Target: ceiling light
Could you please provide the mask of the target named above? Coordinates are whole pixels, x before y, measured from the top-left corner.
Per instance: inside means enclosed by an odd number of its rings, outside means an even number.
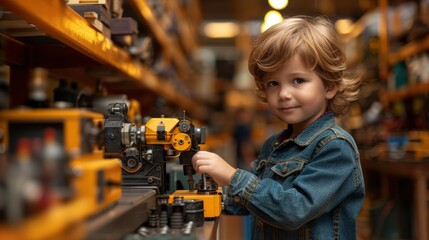
[[[239,31],[239,25],[235,22],[209,22],[204,25],[203,31],[205,35],[206,36],[210,38],[232,38],[238,35]]]
[[[285,8],[288,4],[288,0],[268,0],[269,5],[273,8],[279,10],[281,10]]]
[[[261,32],[265,31],[265,30],[274,25],[281,22],[283,19],[282,15],[277,11],[273,10],[271,10],[267,12],[264,17],[264,22],[261,27]]]
[[[352,26],[353,22],[349,19],[340,19],[335,22],[335,27],[338,33],[343,34],[349,34],[351,32],[352,28]]]

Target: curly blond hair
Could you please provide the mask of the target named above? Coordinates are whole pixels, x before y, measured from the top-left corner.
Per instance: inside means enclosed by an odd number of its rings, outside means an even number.
[[[264,81],[287,64],[291,58],[297,54],[308,68],[314,70],[323,81],[326,86],[338,85],[338,91],[334,98],[328,102],[328,108],[337,116],[344,114],[347,110],[351,102],[358,99],[360,83],[360,78],[356,75],[352,76],[347,70],[347,65],[346,58],[339,46],[337,40],[337,35],[333,25],[327,18],[323,17],[296,16],[288,18],[263,32],[255,42],[254,46],[251,52],[248,65],[250,73],[254,76],[257,88],[257,95],[262,101],[266,101]]]

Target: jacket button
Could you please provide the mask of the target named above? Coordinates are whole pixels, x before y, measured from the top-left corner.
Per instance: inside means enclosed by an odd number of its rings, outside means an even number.
[[[235,196],[234,195],[233,200],[235,203],[240,203],[241,199],[239,196]]]

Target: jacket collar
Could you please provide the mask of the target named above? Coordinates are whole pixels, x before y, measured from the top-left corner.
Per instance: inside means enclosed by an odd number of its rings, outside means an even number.
[[[292,141],[301,146],[306,146],[308,145],[325,130],[330,128],[335,125],[335,118],[333,113],[332,112],[328,112],[316,120],[312,123],[305,129],[295,138]],[[282,141],[287,139],[291,134],[291,129],[285,129],[276,139]]]

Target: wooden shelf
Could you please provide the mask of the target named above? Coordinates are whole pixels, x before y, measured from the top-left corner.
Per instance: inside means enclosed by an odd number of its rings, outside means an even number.
[[[388,64],[392,65],[400,61],[403,61],[410,57],[411,57],[425,51],[425,50],[429,49],[429,36],[426,37],[418,41],[411,42],[403,46],[399,51],[392,53],[388,53]],[[429,83],[423,83],[415,85],[406,87],[398,90],[381,93],[381,100],[384,106],[388,106],[390,102],[396,101],[411,97],[417,95],[427,93],[429,92]]]
[[[151,31],[160,44],[164,50],[166,55],[171,57],[178,68],[179,74],[184,82],[189,80],[189,75],[190,67],[186,58],[183,53],[177,45],[167,33],[165,29],[159,24],[159,20],[155,16],[153,10],[146,0],[129,0],[129,2],[146,22]],[[185,32],[183,34],[185,35],[189,32]]]
[[[178,21],[179,28],[181,33],[179,37],[180,37],[181,42],[186,50],[187,52],[191,53],[195,51],[198,47],[198,41],[197,39],[198,33],[196,29],[195,25],[198,25],[198,23],[194,23],[192,24],[183,9],[177,1],[166,1],[166,3],[171,10],[172,11],[176,13]],[[191,4],[190,5],[196,1],[194,1],[188,4]]]
[[[401,100],[410,97],[415,96],[420,94],[429,93],[429,83],[423,83],[415,85],[393,91],[381,93],[381,102],[382,100],[384,106],[388,106],[390,102]]]
[[[79,52],[106,66],[117,70],[129,78],[135,83],[145,89],[150,90],[163,97],[169,102],[173,103],[189,112],[196,118],[203,118],[205,114],[205,109],[197,104],[196,105],[194,100],[177,92],[173,86],[168,84],[164,84],[152,70],[131,57],[126,51],[121,48],[116,46],[112,41],[101,33],[97,31],[83,18],[69,7],[64,1],[56,0],[40,0],[36,1],[18,0],[0,0],[0,5],[23,19],[36,26],[50,36],[58,40]],[[152,19],[150,23],[157,22],[145,1],[133,1],[139,4],[147,18]],[[173,47],[166,48],[172,52],[177,62],[187,62],[181,56]],[[164,42],[169,36],[163,36]]]
[[[403,61],[411,57],[416,55],[429,49],[429,34],[422,39],[408,43],[402,47],[397,51],[388,53],[386,57],[387,64],[391,66],[398,62]],[[381,95],[381,101],[386,108],[391,102],[400,100],[411,97],[417,95],[427,93],[429,92],[429,83],[423,83],[411,86],[400,89],[394,91],[382,92]],[[388,44],[387,39],[384,44]],[[386,17],[383,18],[386,19]]]
[[[412,42],[409,43],[402,47],[399,51],[392,53],[389,54],[388,57],[389,64],[392,65],[397,62],[405,60],[410,57],[425,51],[425,50],[429,49],[429,35],[423,39],[418,41]]]

